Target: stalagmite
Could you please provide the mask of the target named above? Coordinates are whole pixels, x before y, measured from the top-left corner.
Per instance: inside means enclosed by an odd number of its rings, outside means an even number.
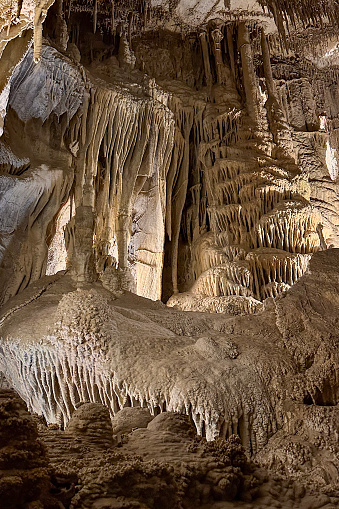
[[[94,222],[94,216],[92,207],[84,205],[77,207],[75,215],[75,235],[74,250],[72,260],[72,267],[74,271],[74,277],[76,281],[80,283],[85,282],[91,282],[95,280],[96,276],[94,262],[93,242]]]
[[[128,255],[129,233],[131,229],[131,215],[126,212],[122,211],[118,216],[117,221],[117,225],[116,229],[117,235],[117,243],[119,258],[119,266],[122,270],[127,269],[128,265],[128,260],[127,262]]]

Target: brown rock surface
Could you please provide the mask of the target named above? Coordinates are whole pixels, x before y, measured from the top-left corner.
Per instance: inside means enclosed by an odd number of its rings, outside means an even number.
[[[127,434],[134,430],[136,428],[146,428],[150,421],[155,418],[151,414],[149,410],[145,408],[135,407],[127,407],[122,409],[116,413],[112,420],[113,433],[116,435]]]
[[[339,501],[339,497],[314,493],[282,472],[273,477],[265,470],[249,462],[237,436],[233,435],[226,441],[219,439],[213,443],[196,436],[196,430],[187,416],[171,413],[163,413],[154,418],[145,429],[138,429],[125,436],[120,444],[102,449],[102,442],[98,434],[92,435],[92,440],[84,441],[79,433],[77,411],[65,431],[48,429],[43,424],[39,426],[40,437],[50,455],[50,464],[53,472],[54,494],[67,508],[140,508],[191,509],[195,508],[252,509],[274,507],[288,509],[335,508]],[[81,420],[83,424],[91,422],[94,404],[83,404]],[[100,413],[100,405],[96,405],[96,410]]]
[[[37,428],[23,401],[11,390],[0,389],[0,396],[0,505],[5,509],[20,509],[26,507],[38,509],[42,507],[55,509],[58,502],[49,495],[50,485],[50,474],[47,455],[44,446],[39,438]]]
[[[112,428],[109,411],[107,407],[94,403],[82,404],[73,414],[72,419],[68,422],[66,430],[84,444],[94,442],[97,447],[104,449],[113,445]]]

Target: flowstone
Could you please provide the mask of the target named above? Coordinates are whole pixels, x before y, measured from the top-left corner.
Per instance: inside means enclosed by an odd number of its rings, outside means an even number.
[[[208,321],[201,315],[190,314],[193,322],[187,322],[186,314],[156,303],[151,311],[146,300],[128,293],[116,298],[98,283],[75,290],[69,277],[61,276],[48,284],[35,297],[24,291],[6,306],[2,321],[0,368],[8,381],[26,401],[31,411],[42,413],[48,422],[67,423],[79,402],[88,401],[99,402],[107,406],[112,416],[125,406],[139,406],[150,409],[153,414],[165,411],[173,411],[190,415],[199,434],[211,440],[219,436],[227,438],[236,432],[248,453],[255,454],[263,448],[274,433],[289,422],[301,404],[336,405],[338,396],[337,371],[337,295],[335,283],[338,278],[336,249],[314,254],[308,271],[296,285],[257,314],[239,317],[208,314]],[[182,319],[182,328],[177,326]]]

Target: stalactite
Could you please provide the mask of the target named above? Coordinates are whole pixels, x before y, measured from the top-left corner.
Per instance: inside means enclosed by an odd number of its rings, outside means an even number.
[[[226,27],[227,42],[231,68],[232,73],[234,81],[236,81],[236,70],[234,52],[233,31],[233,25],[227,24]]]
[[[133,17],[133,13],[131,12],[129,16],[128,31],[128,37],[129,47],[132,48],[132,35]]]
[[[276,297],[280,291],[284,291],[289,287],[296,283],[299,278],[306,272],[312,254],[301,254],[287,253],[281,250],[273,250],[265,248],[253,251],[248,254],[246,258],[249,262],[251,267],[251,271],[254,276],[254,292],[257,298],[261,300],[271,296]],[[270,288],[275,294],[269,295],[268,292]]]
[[[266,5],[272,12],[279,30],[283,37],[285,36],[285,30],[284,25],[286,25],[288,30],[288,22],[289,20],[294,28],[300,21],[304,27],[309,24],[314,24],[318,23],[322,26],[328,20],[332,25],[337,23],[339,12],[337,3],[332,1],[325,1],[316,3],[309,0],[301,0],[300,2],[296,3],[284,0],[259,0],[262,5]]]
[[[34,34],[34,62],[37,63],[41,60],[42,39],[42,24],[47,14],[48,9],[54,2],[54,0],[40,0],[35,7],[34,14],[34,20],[33,24]]]
[[[111,7],[111,34],[114,35],[115,35],[115,2],[116,1],[112,0]]]
[[[140,101],[108,87],[92,88],[90,99],[79,120],[81,127],[80,151],[82,155],[77,161],[77,174],[76,203],[97,210],[97,217],[92,237],[99,239],[92,244],[96,254],[96,264],[103,269],[109,256],[109,247],[114,237],[117,246],[119,269],[129,277],[128,247],[131,239],[133,211],[144,184],[153,180],[158,189],[161,208],[155,222],[158,226],[157,239],[161,239],[159,232],[164,226],[165,202],[166,198],[163,186],[169,167],[173,143],[174,126],[172,113],[158,100],[167,101],[163,96],[158,95],[156,84],[148,90],[153,96]],[[161,273],[163,261],[162,251],[163,247],[157,240],[156,252],[152,253],[152,246],[143,245],[139,247],[136,260],[137,268],[138,287],[141,292],[149,291],[144,295],[153,298],[160,298],[161,286]],[[98,175],[98,164],[100,152],[105,161],[104,167],[100,170],[104,176],[103,184],[99,184]],[[145,288],[141,289],[143,279]]]
[[[193,108],[183,106],[180,101],[174,98],[170,98],[169,106],[174,113],[177,124],[174,141],[175,150],[173,154],[169,171],[168,190],[168,196],[172,203],[170,208],[171,216],[170,222],[171,226],[171,261],[173,292],[178,293],[178,278],[177,274],[178,268],[178,249],[182,215],[185,203],[187,192],[189,169],[189,142],[190,134],[193,124]],[[173,189],[173,184],[177,180]]]
[[[109,407],[112,417],[124,406],[127,398],[148,406],[154,415],[155,407],[162,407],[162,401],[166,401],[166,408],[170,411],[182,412],[189,407],[191,415],[201,433],[201,427],[206,424],[207,437],[209,441],[219,434],[213,421],[216,417],[208,416],[204,408],[194,402],[190,403],[186,400],[171,401],[170,396],[152,391],[147,395],[140,391],[136,391],[127,383],[117,383],[114,373],[111,377],[105,372],[105,362],[101,352],[95,353],[95,363],[90,364],[94,352],[87,351],[83,348],[77,352],[73,349],[69,351],[65,348],[57,354],[55,350],[48,351],[42,348],[29,353],[31,369],[30,373],[26,373],[27,386],[21,386],[16,382],[15,387],[27,402],[31,411],[41,410],[48,422],[56,422],[60,413],[62,426],[66,425],[70,418],[78,401],[87,401],[100,403]],[[18,362],[18,369],[25,371],[26,364],[17,349],[13,348],[8,353],[11,357],[11,368]],[[78,369],[74,370],[74,360],[78,360]],[[66,376],[68,371],[73,371],[73,377]],[[40,408],[42,401],[44,405]],[[38,383],[41,378],[42,383]]]
[[[96,33],[97,27],[97,20],[98,4],[98,0],[94,0],[93,15],[93,32]]]
[[[69,19],[71,14],[72,8],[72,6],[73,0],[69,0],[68,5],[67,18]]]
[[[227,296],[233,295],[242,296],[252,296],[252,276],[248,269],[246,262],[227,262],[219,267],[217,266],[202,273],[192,287],[191,292],[195,294],[212,297]]]
[[[280,108],[293,93],[291,83],[274,81],[266,35],[261,36],[263,62],[251,53],[249,34],[244,24],[239,25],[239,46],[243,66],[247,111],[238,96],[235,81],[237,75],[231,27],[226,27],[231,73],[219,43],[224,32],[217,29],[211,32],[217,79],[214,86],[206,33],[200,36],[207,88],[201,86],[203,68],[198,68],[197,77],[184,78],[196,88],[174,84],[172,93],[163,90],[171,79],[151,79],[133,68],[132,35],[139,26],[139,16],[152,11],[149,2],[139,2],[135,12],[125,16],[127,7],[117,0],[103,23],[101,5],[99,13],[100,32],[111,23],[112,34],[122,15],[129,20],[127,36],[121,33],[120,69],[111,55],[108,82],[89,76],[103,64],[99,57],[89,72],[63,55],[59,74],[42,75],[47,92],[31,96],[47,97],[54,107],[35,122],[48,127],[52,114],[59,119],[64,151],[72,154],[69,174],[76,167],[74,194],[75,218],[70,212],[67,246],[74,278],[70,284],[68,275],[60,280],[60,286],[38,288],[1,318],[0,368],[33,411],[40,410],[49,422],[67,423],[79,402],[90,401],[108,405],[112,417],[126,405],[146,406],[154,413],[165,410],[188,413],[200,434],[210,440],[239,433],[249,454],[263,447],[272,433],[281,427],[281,395],[300,364],[303,378],[313,361],[313,352],[293,358],[299,343],[291,344],[292,354],[270,363],[272,358],[294,341],[279,313],[289,297],[266,301],[288,291],[306,271],[313,253],[330,245],[320,214],[309,204],[311,194],[305,174],[280,149],[291,131]],[[126,295],[116,305],[95,298],[95,290],[100,297],[132,289],[120,275],[132,269],[136,275],[138,294],[155,300],[161,298],[161,280],[164,260],[165,216],[174,293],[168,304],[188,311],[219,312],[228,317],[203,317],[192,325],[190,316],[175,324],[178,310],[168,311],[158,302],[147,313],[136,309],[119,307]],[[72,305],[84,313],[71,317],[69,328],[63,316],[56,315],[55,328],[44,329],[45,315],[38,328],[31,323],[33,341],[13,339],[11,324],[19,322],[26,335],[25,319],[47,302],[52,315],[53,305],[61,300],[67,314]],[[35,223],[55,192],[68,197],[70,184],[60,175],[56,181],[48,181],[30,215],[28,229]],[[0,146],[0,170],[6,173],[6,181],[17,175],[21,184],[28,161],[8,153]],[[324,151],[329,133],[294,132],[295,139],[310,141],[312,149]],[[276,109],[264,131],[258,101],[265,97],[262,62],[269,99]],[[293,315],[292,327],[304,341],[308,317],[299,325]],[[242,318],[239,327],[228,316],[263,312],[265,317]],[[41,72],[53,58],[53,48],[43,47]],[[272,341],[272,351],[260,365],[260,348]],[[263,92],[260,98],[252,59],[258,67]],[[265,149],[265,136],[275,135],[272,153]],[[34,61],[40,58],[41,37],[37,40],[35,36]],[[94,1],[93,30],[97,30],[98,1]],[[42,269],[26,263],[25,276]],[[27,284],[22,277],[14,289],[14,294]],[[258,348],[251,345],[258,324]],[[334,164],[329,175],[335,180],[338,168]],[[186,41],[181,71],[186,70]],[[266,390],[275,384],[279,388],[271,395]],[[19,83],[12,82],[12,101]],[[208,321],[216,327],[206,335]],[[65,101],[60,107],[57,101],[59,92]],[[73,295],[60,297],[65,288]],[[27,76],[32,75],[30,67],[23,67]],[[312,305],[307,297],[300,306]],[[172,329],[166,332],[167,315]],[[94,282],[99,275],[103,283],[85,284]],[[87,294],[89,305],[81,308]],[[138,39],[133,40],[137,57]],[[14,314],[32,303],[22,314]],[[151,323],[153,312],[159,323]],[[102,321],[95,320],[104,309]],[[76,79],[69,69],[77,69]],[[71,87],[75,96],[66,95]],[[313,404],[317,388],[314,381]],[[42,15],[36,25],[41,29]],[[65,136],[64,124],[70,123]],[[206,363],[212,369],[201,370]],[[327,178],[324,185],[334,184]]]
[[[42,40],[42,11],[40,7],[36,7],[35,9],[34,28],[34,54],[33,58],[35,63],[39,62],[41,58]]]
[[[273,78],[271,64],[270,59],[269,46],[268,48],[267,38],[265,34],[264,29],[262,29],[261,34],[261,41],[263,60],[264,71],[266,83],[267,88],[269,96],[271,100],[277,102],[279,105],[277,90]]]
[[[285,169],[285,162],[270,159],[270,149],[266,147],[265,134],[252,131],[254,117],[258,120],[259,107],[256,103],[257,80],[251,61],[247,75],[247,83],[244,75],[246,94],[256,111],[249,121],[235,106],[232,111],[216,112],[211,109],[204,112],[202,123],[198,128],[201,134],[198,153],[198,160],[203,172],[202,184],[191,187],[192,198],[191,204],[186,210],[182,227],[186,234],[190,250],[193,282],[188,292],[174,296],[172,301],[182,309],[202,308],[208,305],[210,309],[224,309],[218,299],[239,296],[244,299],[254,295],[260,300],[284,291],[305,272],[312,253],[319,249],[319,237],[317,230],[320,218],[301,197],[307,195],[307,185],[302,178],[296,177],[299,173],[299,168]],[[276,141],[287,155],[291,138],[289,129],[279,107],[266,39],[263,33],[262,39],[264,66],[270,102],[275,101],[274,129],[276,133]],[[260,264],[252,263],[247,267],[248,275],[243,277],[241,260],[258,249],[267,251],[267,258],[273,265],[267,277],[259,278]],[[204,205],[209,221],[202,220],[199,227],[203,233],[194,238],[193,231],[193,210],[197,202]],[[243,62],[247,62],[251,53],[248,32],[239,28],[239,44],[244,41],[247,48],[242,53]],[[293,258],[292,253],[300,253],[303,257],[300,269],[299,258],[295,258],[295,267],[289,260]],[[262,142],[263,154],[258,158],[257,148]],[[267,129],[267,124],[260,118],[261,127]],[[279,260],[274,253],[278,248],[281,252]],[[280,263],[287,268],[280,273]],[[206,233],[206,222],[211,232]],[[205,299],[213,299],[214,294],[215,304]],[[203,193],[207,196],[204,202]]]
[[[210,61],[208,48],[207,35],[205,31],[201,32],[200,32],[199,36],[203,55],[204,66],[206,82],[206,83],[209,88],[212,84],[212,75],[210,65]]]
[[[225,84],[225,65],[223,61],[221,46],[221,42],[223,39],[223,33],[218,29],[216,29],[211,32],[211,34],[213,41],[213,51],[215,59],[216,64],[217,80],[218,84],[221,85]]]
[[[148,15],[149,5],[147,0],[144,0],[143,11],[144,9],[144,23],[145,29],[147,26]]]

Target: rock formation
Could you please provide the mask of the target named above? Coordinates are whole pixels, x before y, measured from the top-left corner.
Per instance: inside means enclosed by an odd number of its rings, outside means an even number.
[[[287,507],[335,507],[338,500],[338,257],[339,237],[338,158],[338,6],[334,0],[289,2],[277,0],[228,0],[192,2],[188,0],[3,0],[0,9],[0,383],[11,402],[10,387],[24,400],[30,412],[40,414],[52,428],[38,427],[48,451],[43,489],[39,484],[30,499],[18,498],[18,508],[40,498],[41,504],[69,508],[140,507],[197,507],[276,506],[268,494],[263,497],[258,478],[250,489],[252,471],[244,455],[255,460],[279,481],[272,489]],[[143,456],[145,464],[126,458],[125,453]],[[233,448],[242,458],[239,465],[231,461]],[[318,501],[311,497],[314,488],[323,492]],[[189,457],[177,449],[184,447],[196,455]],[[191,422],[200,438],[192,438]]]
[[[189,509],[198,507],[211,509],[237,507],[242,508],[283,507],[276,497],[288,508],[300,507],[305,508],[318,507],[335,508],[339,497],[316,493],[278,475],[271,479],[266,470],[257,466],[248,460],[237,436],[232,434],[227,441],[221,439],[211,442],[196,436],[196,430],[187,416],[165,412],[127,433],[114,442],[108,412],[99,404],[84,404],[75,412],[64,431],[46,427],[44,423],[38,422],[39,439],[48,454],[48,475],[46,479],[46,491],[43,505],[37,506],[31,503],[28,507],[69,508],[154,508],[174,509],[180,507]],[[2,477],[2,488],[10,486],[11,477]],[[126,422],[135,414],[140,414],[138,408],[131,408]],[[27,416],[27,423],[36,429],[33,417]],[[124,417],[122,409],[116,416],[122,424]],[[6,398],[16,398],[7,391]]]
[[[23,402],[13,391],[1,389],[0,394],[0,490],[2,507],[9,509],[15,509],[23,507],[51,507],[56,507],[56,502],[50,493],[50,475],[48,461],[45,448],[39,439],[36,425],[27,411]]]

